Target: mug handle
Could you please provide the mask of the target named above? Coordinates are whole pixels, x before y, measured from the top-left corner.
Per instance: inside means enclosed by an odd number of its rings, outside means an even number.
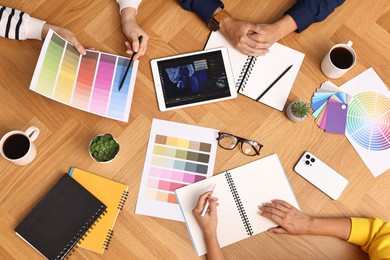
[[[33,126],[29,127],[25,132],[25,134],[29,137],[32,142],[34,142],[38,136],[40,132],[40,131],[37,127]]]
[[[347,44],[350,48],[351,47],[353,43],[352,41],[348,41]]]

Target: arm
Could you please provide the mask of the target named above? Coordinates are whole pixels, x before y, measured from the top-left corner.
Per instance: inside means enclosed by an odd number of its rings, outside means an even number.
[[[268,218],[280,226],[278,227],[272,228],[268,231],[279,234],[309,235],[330,236],[336,237],[344,240],[348,240],[351,229],[351,222],[350,218],[317,218],[309,216],[301,212],[287,202],[280,200],[273,200],[272,203],[264,203],[259,207],[262,216]]]
[[[366,252],[369,253],[370,259],[390,259],[390,223],[377,218],[351,218],[352,226],[350,235],[348,239],[348,242],[358,245]]]
[[[138,7],[142,0],[116,0],[120,7],[121,18],[122,28],[124,34],[128,40],[125,44],[127,48],[127,54],[132,54],[133,52],[137,52],[133,59],[137,59],[141,56],[145,54],[149,37],[147,33],[139,26],[136,20],[136,15],[138,11]],[[141,34],[144,37],[140,45],[138,38]]]
[[[217,236],[217,208],[216,210],[217,204],[217,198],[211,198],[212,191],[208,191],[201,195],[196,206],[192,212],[203,233],[207,250],[207,255],[208,259],[213,260],[223,260],[224,256],[219,244]],[[206,213],[204,217],[201,216],[201,213],[207,200],[209,201],[209,209]]]
[[[307,28],[313,23],[322,21],[330,14],[334,11],[334,9],[343,4],[345,0],[298,0],[296,4],[285,13],[292,17],[296,23],[298,28],[297,27],[297,32],[301,32]]]
[[[34,18],[27,14],[21,11],[14,9],[2,6],[0,6],[0,36],[2,37],[19,40],[34,39],[41,40],[45,38],[49,29],[56,31],[62,37],[70,42],[79,52],[81,54],[85,55],[86,53],[84,48],[78,41],[74,34],[70,31],[64,28],[49,24],[44,21]]]

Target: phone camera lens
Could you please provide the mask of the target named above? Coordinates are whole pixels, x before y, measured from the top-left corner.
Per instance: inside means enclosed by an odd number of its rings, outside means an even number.
[[[312,158],[309,160],[314,163],[316,161],[314,160],[316,159]]]
[[[307,159],[305,162],[306,165],[309,165],[310,163]]]
[[[308,159],[310,159],[310,155],[307,154],[306,157]]]

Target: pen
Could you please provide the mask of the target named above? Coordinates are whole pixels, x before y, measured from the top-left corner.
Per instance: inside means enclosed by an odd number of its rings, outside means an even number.
[[[119,86],[118,92],[120,91],[122,87],[126,77],[129,69],[132,63],[133,63],[133,59],[135,55],[138,52],[133,52],[133,53],[127,67],[124,75]],[[141,44],[143,36],[141,34],[138,38],[140,44]]]
[[[279,78],[277,78],[262,92],[256,100],[257,101],[258,101],[273,87],[286,73],[290,70],[293,65],[290,65],[282,74],[277,77]]]
[[[207,200],[201,213],[201,217],[204,217],[209,207],[209,201]],[[212,191],[214,191],[214,189],[216,185],[215,183],[211,190]]]

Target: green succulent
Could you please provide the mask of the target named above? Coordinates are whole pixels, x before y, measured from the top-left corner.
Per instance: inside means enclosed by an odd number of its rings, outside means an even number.
[[[302,100],[300,100],[295,102],[294,102],[291,107],[291,113],[295,116],[299,118],[303,118],[307,116],[311,111],[310,105]]]
[[[96,136],[92,141],[89,148],[91,154],[97,161],[101,162],[105,162],[110,160],[114,158],[118,152],[119,150],[119,144],[116,142],[111,134],[106,134],[104,135]]]

